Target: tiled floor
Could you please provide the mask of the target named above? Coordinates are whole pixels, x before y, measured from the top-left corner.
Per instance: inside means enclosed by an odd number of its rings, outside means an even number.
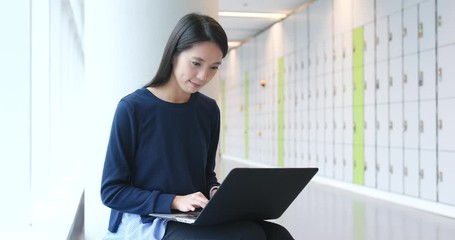
[[[286,227],[296,240],[423,240],[455,240],[455,219],[442,216],[382,200],[376,199],[312,181],[307,186],[282,216],[276,222]],[[221,180],[233,167],[261,167],[239,162],[223,160],[219,164],[218,175]]]
[[[379,239],[390,240],[395,239],[403,240],[407,239],[412,240],[451,240],[455,239],[455,219],[445,217],[383,201],[370,198],[343,190],[339,190],[335,188],[312,182],[308,185],[280,219],[276,221],[286,227],[296,239],[315,239],[322,240],[329,239],[344,240]]]

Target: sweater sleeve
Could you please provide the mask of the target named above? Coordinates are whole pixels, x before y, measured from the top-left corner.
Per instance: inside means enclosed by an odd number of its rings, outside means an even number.
[[[207,173],[206,175],[207,177],[207,185],[208,189],[207,190],[210,195],[210,190],[215,186],[219,186],[220,184],[217,180],[215,170],[216,158],[217,152],[220,133],[220,111],[218,107],[215,102],[214,102],[216,110],[216,117],[212,126],[211,141],[209,149],[206,169]]]
[[[110,208],[123,212],[145,215],[153,212],[160,213],[170,213],[172,201],[175,195],[171,194],[165,194],[158,191],[151,191],[135,187],[131,185],[131,169],[130,165],[134,156],[136,141],[136,135],[137,127],[135,126],[134,111],[128,103],[122,100],[118,104],[113,121],[102,175],[101,192],[101,197],[103,204]]]

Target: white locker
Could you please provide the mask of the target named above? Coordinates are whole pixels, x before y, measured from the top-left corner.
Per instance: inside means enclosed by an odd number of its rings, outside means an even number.
[[[353,8],[353,28],[358,27],[374,21],[374,0],[352,0]]]
[[[448,204],[455,205],[455,192],[453,189],[455,182],[455,175],[453,174],[455,171],[455,152],[439,151],[438,156],[438,170],[439,168],[438,177],[438,201],[444,203]]]
[[[389,69],[389,77],[388,81],[389,93],[389,99],[390,103],[395,103],[402,102],[403,100],[403,69],[402,58],[395,58],[390,60]]]
[[[365,153],[364,157],[365,165],[365,186],[376,187],[376,166],[377,162],[376,157],[376,122],[375,105],[369,105],[364,107],[364,117],[365,121],[364,128],[365,126],[364,133],[364,141]]]
[[[455,103],[455,97],[450,99],[442,99],[438,101],[438,120],[437,124],[438,128],[438,149],[441,151],[450,151],[455,152],[455,143],[454,139],[455,133],[455,113],[454,109]]]
[[[434,49],[436,45],[436,38],[435,33],[436,29],[435,14],[436,9],[435,8],[435,0],[428,0],[419,4],[418,9],[419,7],[419,14],[418,29],[419,47],[419,51],[424,51]]]
[[[376,126],[377,136],[376,134],[377,139],[376,143],[377,155],[377,161],[376,159],[377,164],[376,168],[377,172],[377,188],[384,190],[389,190],[389,111],[387,104],[378,104],[376,108],[377,110],[377,121]]]
[[[365,145],[364,150],[364,169],[365,167],[364,176],[364,185],[369,187],[376,188],[376,176],[377,172],[376,167],[376,147],[374,146],[369,145]]]
[[[343,178],[344,176],[344,181],[349,183],[353,182],[353,171],[354,167],[353,162],[353,149],[352,144],[344,144],[343,147],[343,165],[344,173]]]
[[[375,50],[376,46],[375,27],[373,21],[372,23],[366,24],[364,27],[364,63],[365,65],[372,64],[375,62]]]
[[[418,54],[412,54],[404,56],[403,63],[403,75],[402,79],[403,85],[403,100],[406,102],[417,102],[419,97],[419,87]]]
[[[438,52],[437,63],[438,66],[437,73],[438,95],[438,99],[455,98],[455,68],[453,62],[453,56],[455,56],[455,45],[451,45],[447,46],[438,48]]]
[[[404,148],[404,167],[403,171],[404,179],[404,193],[409,196],[418,197],[419,195],[419,168],[420,170],[419,163],[419,153],[418,149],[408,148]]]
[[[394,59],[398,57],[401,57],[403,48],[402,45],[403,45],[402,40],[403,40],[402,35],[402,13],[403,12],[399,11],[394,13],[389,17],[389,31],[388,35],[389,47],[389,58]],[[397,2],[399,3],[401,1],[394,1],[392,2]]]
[[[417,5],[413,5],[403,10],[403,26],[402,30],[403,44],[403,49],[404,55],[412,54],[417,53],[418,49],[418,10]]]
[[[343,108],[341,107],[335,107],[334,112],[334,117],[333,121],[334,125],[334,161],[335,175],[334,177],[339,180],[343,180],[343,169],[344,171],[343,164]]]
[[[325,127],[324,125],[325,131],[325,147],[324,151],[325,155],[326,170],[327,174],[326,176],[330,176],[332,179],[334,176],[334,156],[335,158],[334,151],[334,127],[333,129],[334,117],[333,119],[334,113],[333,108],[326,108],[325,111]]]
[[[389,101],[389,71],[388,62],[378,62],[376,66],[377,70],[376,71],[376,81],[374,87],[376,91],[376,102],[378,105],[387,104]]]
[[[387,16],[384,16],[384,17],[377,19],[376,26],[376,34],[375,38],[376,52],[376,61],[378,62],[382,62],[387,60],[389,56],[389,37],[388,22],[389,20]],[[368,47],[372,47],[371,45]]]
[[[373,105],[375,104],[376,100],[376,84],[375,69],[375,65],[373,64],[366,64],[364,67],[364,105],[368,106]]]
[[[343,60],[343,69],[352,71],[353,64],[352,59],[353,49],[352,32],[348,32],[348,33],[343,34],[343,38],[342,49],[341,55]],[[349,81],[352,81],[352,78],[350,78]]]
[[[389,125],[390,137],[390,144],[389,142],[390,150],[390,164],[389,168],[390,178],[390,191],[398,193],[403,193],[403,166],[404,162],[403,157],[403,125],[402,127],[403,119],[403,105],[400,101],[396,103],[390,103],[390,121]]]
[[[333,47],[332,38],[329,34],[324,42],[323,49],[322,58],[323,56],[323,61],[324,67],[323,65],[324,71],[323,69],[323,74],[329,74],[333,73],[334,63],[334,51]]]
[[[436,99],[436,59],[434,50],[429,50],[431,51],[421,52],[419,58],[419,97],[421,101],[433,100]]]
[[[437,40],[437,45],[441,47],[446,45],[455,43],[455,31],[452,30],[455,29],[455,1],[451,0],[437,0],[437,14],[438,12],[437,21],[437,29],[438,33]]]
[[[424,150],[420,149],[420,168],[419,172],[420,180],[420,197],[424,199],[435,201],[437,200],[437,171],[436,164],[437,166],[436,151],[434,150]]]
[[[341,35],[335,35],[333,41],[333,56],[334,72],[337,73],[341,72],[343,68],[343,35],[339,34]]]

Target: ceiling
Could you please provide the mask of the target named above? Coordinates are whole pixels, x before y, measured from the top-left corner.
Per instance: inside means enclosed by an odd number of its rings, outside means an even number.
[[[313,2],[308,0],[219,0],[219,12],[248,12],[271,13],[275,13],[288,14],[294,11],[308,2]],[[247,40],[258,33],[267,28],[281,19],[261,18],[229,17],[220,16],[219,21],[225,30],[230,42],[242,42]]]

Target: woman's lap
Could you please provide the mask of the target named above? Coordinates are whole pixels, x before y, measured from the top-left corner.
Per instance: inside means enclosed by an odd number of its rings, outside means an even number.
[[[282,240],[289,239],[293,239],[289,232],[283,226],[267,221],[255,222],[249,221],[242,221],[233,223],[207,226],[194,226],[187,224],[176,222],[168,222],[165,235],[163,239],[167,240],[168,239],[246,239],[250,240],[261,239],[278,239]]]

